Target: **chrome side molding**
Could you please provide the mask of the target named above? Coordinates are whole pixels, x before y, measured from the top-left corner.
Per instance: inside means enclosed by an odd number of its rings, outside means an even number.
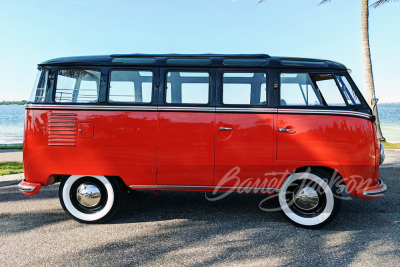
[[[242,191],[251,190],[249,191],[257,190],[270,191],[279,192],[279,189],[273,188],[265,188],[243,187],[230,187],[208,186],[191,186],[169,185],[130,185],[132,186],[128,186],[132,189],[136,189],[157,190],[188,190],[200,190],[198,191],[207,190],[238,190],[244,190]]]
[[[346,110],[315,109],[268,108],[257,108],[253,107],[247,108],[211,107],[207,106],[203,107],[177,106],[137,106],[105,105],[85,105],[75,104],[71,105],[45,104],[34,104],[30,103],[25,105],[26,109],[58,110],[89,110],[112,111],[154,111],[177,112],[205,112],[228,113],[252,113],[275,114],[296,114],[329,115],[348,116],[364,118],[370,120],[374,118],[373,116],[362,112]]]

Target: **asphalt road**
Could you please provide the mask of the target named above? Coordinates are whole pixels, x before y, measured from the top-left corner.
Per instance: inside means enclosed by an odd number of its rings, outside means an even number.
[[[157,197],[151,191],[139,191],[123,197],[123,204],[114,218],[107,223],[100,225],[88,225],[79,223],[69,218],[62,209],[58,199],[58,184],[43,188],[36,196],[27,196],[18,192],[14,181],[0,181],[0,266],[20,266],[28,264],[32,266],[91,266],[174,265],[221,265],[229,263],[235,265],[312,265],[393,266],[400,266],[400,189],[399,180],[400,167],[386,167],[381,169],[381,176],[387,185],[389,190],[385,197],[375,200],[363,200],[355,198],[344,201],[341,211],[332,223],[319,230],[312,230],[296,227],[286,220],[281,212],[264,212],[257,207],[263,196],[259,194],[235,194],[216,202],[208,202],[202,192],[161,192]],[[273,207],[277,203],[271,200],[266,206]]]

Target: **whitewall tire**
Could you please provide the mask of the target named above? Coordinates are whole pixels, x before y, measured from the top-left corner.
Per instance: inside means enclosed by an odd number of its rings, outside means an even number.
[[[288,219],[295,224],[300,226],[310,228],[322,226],[332,220],[337,213],[341,205],[341,196],[339,188],[336,182],[333,182],[333,180],[328,173],[322,170],[317,169],[310,172],[305,172],[293,173],[286,179],[279,192],[279,203],[283,212]]]
[[[61,204],[65,211],[75,219],[80,222],[91,223],[98,223],[106,221],[114,215],[120,203],[121,193],[118,183],[114,179],[103,176],[73,175],[68,177],[64,177],[61,181],[59,192],[59,196]]]

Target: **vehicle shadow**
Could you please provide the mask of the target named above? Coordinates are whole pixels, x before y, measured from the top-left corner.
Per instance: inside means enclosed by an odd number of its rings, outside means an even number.
[[[42,188],[37,194],[33,195],[26,195],[22,193],[18,190],[17,185],[14,181],[5,181],[0,183],[0,203],[3,202],[29,201],[31,200],[46,199],[58,198],[58,184],[45,187],[42,187]]]
[[[69,219],[68,215],[62,212],[62,210],[57,209],[44,212],[26,213],[0,213],[0,220],[2,227],[0,233],[9,233],[13,234],[18,233],[35,230],[34,229],[58,223]]]

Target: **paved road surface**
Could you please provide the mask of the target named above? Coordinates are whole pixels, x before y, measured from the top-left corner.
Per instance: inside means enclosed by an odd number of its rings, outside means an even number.
[[[0,162],[16,161],[18,162],[23,161],[22,154],[22,150],[12,150],[0,149]]]
[[[396,165],[400,166],[400,149],[389,149],[385,150],[385,157],[386,155],[383,165]]]
[[[93,266],[172,265],[222,265],[228,263],[236,265],[308,265],[393,266],[400,266],[400,191],[399,178],[400,168],[386,167],[381,169],[381,176],[390,189],[385,197],[375,200],[363,200],[354,198],[344,202],[340,213],[332,223],[319,230],[309,230],[296,227],[289,223],[280,212],[263,212],[257,207],[263,196],[259,194],[233,194],[222,200],[215,202],[208,202],[202,192],[160,192],[159,197],[148,191],[138,191],[133,194],[124,196],[120,210],[112,220],[103,225],[91,225],[81,224],[69,218],[62,209],[58,200],[58,184],[43,188],[36,196],[27,196],[18,192],[13,179],[0,180],[0,266],[20,266],[28,264],[34,266]],[[273,207],[277,204],[273,201],[265,204],[269,207]]]

